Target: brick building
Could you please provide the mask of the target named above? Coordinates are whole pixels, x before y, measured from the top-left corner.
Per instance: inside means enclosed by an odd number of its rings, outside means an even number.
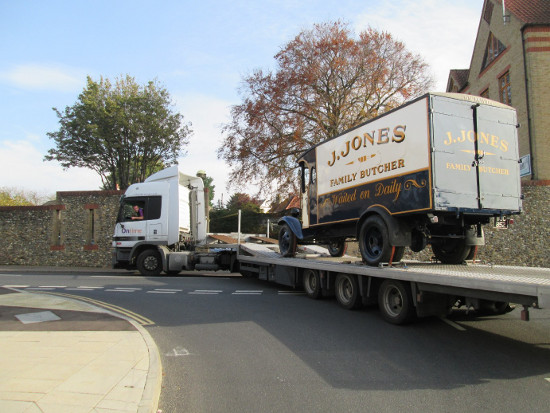
[[[518,133],[519,139],[520,156],[525,160],[522,165],[523,180],[539,181],[545,185],[550,184],[550,117],[547,112],[550,105],[550,0],[485,0],[469,69],[451,70],[448,80],[447,91],[471,94],[485,97],[508,104],[516,108],[520,125]]]

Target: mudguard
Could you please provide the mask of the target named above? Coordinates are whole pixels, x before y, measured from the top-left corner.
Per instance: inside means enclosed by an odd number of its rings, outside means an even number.
[[[357,237],[359,237],[359,233],[363,222],[369,215],[376,214],[380,216],[383,219],[387,226],[391,245],[396,246],[411,246],[411,231],[404,221],[395,218],[383,207],[376,205],[369,208],[359,221],[357,228]]]
[[[281,224],[286,223],[297,238],[301,240],[303,237],[302,229],[300,221],[296,218],[291,216],[284,216],[278,221],[278,225],[283,225]]]

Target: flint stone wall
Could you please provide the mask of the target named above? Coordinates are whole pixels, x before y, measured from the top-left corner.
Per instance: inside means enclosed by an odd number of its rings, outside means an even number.
[[[109,268],[111,264],[111,241],[120,197],[124,191],[85,191],[81,192],[58,192],[56,201],[51,205],[27,207],[0,207],[0,265],[60,266],[97,267]],[[524,196],[523,213],[514,217],[515,222],[508,230],[497,230],[488,225],[484,227],[486,241],[486,245],[479,248],[476,258],[483,263],[520,266],[550,267],[550,181],[526,181],[522,186]],[[430,247],[419,253],[413,253],[408,249],[404,258],[428,260],[433,256]],[[349,242],[348,253],[359,256],[357,243]],[[93,210],[93,231],[91,227],[91,210]]]
[[[55,201],[43,206],[0,207],[0,265],[58,266],[97,267],[111,267],[111,241],[120,197],[124,191],[83,191],[81,192],[58,192]]]
[[[522,214],[513,216],[515,222],[507,229],[496,229],[490,224],[484,226],[485,245],[478,248],[476,259],[484,264],[516,266],[545,267],[550,269],[550,181],[523,181],[522,186],[522,192],[524,196]],[[430,245],[420,253],[414,253],[407,248],[403,259],[430,260],[434,257]],[[360,256],[356,242],[348,244],[348,254]]]

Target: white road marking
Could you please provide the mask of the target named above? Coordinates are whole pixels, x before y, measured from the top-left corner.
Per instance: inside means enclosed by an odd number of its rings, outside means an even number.
[[[176,294],[176,291],[166,291],[150,290],[152,291],[148,291],[145,293],[158,294]]]
[[[27,285],[4,285],[1,287],[8,288],[27,288],[31,286]]]
[[[50,291],[55,289],[56,288],[46,287],[30,287],[25,289],[29,290],[46,291]]]
[[[131,293],[136,292],[136,290],[122,289],[107,289],[104,291],[111,292],[118,292]]]
[[[66,288],[67,286],[50,285],[42,285],[44,286],[39,286],[39,288]]]
[[[64,290],[69,291],[92,291],[96,290],[92,288],[78,287],[76,288],[67,288]]]
[[[158,288],[156,289],[155,290],[155,291],[159,291],[174,292],[181,292],[184,290],[178,289],[166,289]]]
[[[444,317],[440,317],[441,320],[450,326],[460,331],[467,331],[465,328],[454,322]]]
[[[187,293],[189,294],[196,295],[214,295],[223,292],[222,290],[196,290],[192,292]]]
[[[305,295],[305,292],[303,291],[278,291],[278,294],[281,295]]]
[[[186,356],[191,354],[187,349],[178,346],[172,350],[173,351],[164,355],[171,357],[169,356],[175,357],[182,356]]]
[[[231,294],[233,295],[261,295],[263,292],[263,290],[236,290],[236,291]]]

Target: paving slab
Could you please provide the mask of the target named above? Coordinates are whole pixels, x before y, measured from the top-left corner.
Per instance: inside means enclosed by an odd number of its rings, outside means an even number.
[[[90,304],[67,298],[40,293],[31,293],[10,289],[0,288],[0,390],[0,413],[21,412],[156,412],[160,395],[161,373],[160,357],[154,341],[144,328],[135,322]]]

